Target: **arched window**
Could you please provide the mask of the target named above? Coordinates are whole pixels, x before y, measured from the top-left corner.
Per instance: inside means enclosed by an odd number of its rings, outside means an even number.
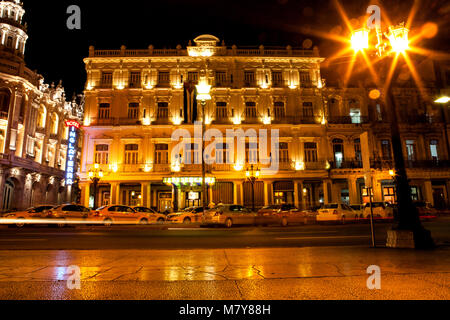
[[[341,168],[344,160],[344,145],[343,140],[339,139],[334,139],[332,142],[333,146],[333,150],[335,165],[336,163],[336,168]]]
[[[51,122],[50,133],[53,134],[58,134],[59,117],[58,116],[56,113],[53,113],[51,118]]]
[[[39,109],[38,117],[37,122],[37,127],[40,128],[45,128],[46,124],[46,120],[47,112],[45,106],[41,105],[41,106]]]
[[[8,117],[10,100],[10,95],[9,91],[4,89],[0,89],[0,117],[3,118]]]

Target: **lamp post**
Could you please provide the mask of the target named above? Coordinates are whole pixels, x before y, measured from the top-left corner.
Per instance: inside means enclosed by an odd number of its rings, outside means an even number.
[[[433,247],[434,244],[429,231],[425,230],[421,223],[417,209],[413,204],[411,194],[411,189],[409,184],[404,161],[403,150],[396,110],[396,106],[392,91],[394,83],[397,79],[400,69],[396,65],[391,77],[387,77],[385,86],[386,90],[384,98],[386,107],[390,110],[391,118],[391,137],[394,156],[395,172],[395,180],[398,205],[398,214],[396,218],[396,224],[392,230],[388,231],[388,241],[387,245],[391,247],[399,247],[403,246],[407,247],[426,248]],[[380,27],[376,28],[377,39],[378,43],[375,48],[376,54],[380,59],[391,58],[395,54],[394,63],[396,63],[398,57],[406,52],[409,48],[408,29],[402,24],[395,26],[390,26],[388,34],[382,32]],[[361,29],[354,32],[351,39],[352,47],[356,53],[370,50],[369,35],[369,30],[365,29]],[[404,244],[399,241],[402,232],[412,233],[414,238],[414,244]],[[390,46],[392,50],[386,50]]]
[[[450,97],[446,96],[441,96],[443,97],[439,97],[437,100],[433,101],[437,104],[443,105],[442,106],[442,113],[441,113],[443,117],[445,129],[445,139],[447,150],[447,154],[449,154],[450,152],[450,143],[448,138],[447,127],[447,112],[445,112],[444,107],[446,105],[450,102]],[[450,159],[446,159],[449,160],[450,160]]]
[[[99,164],[94,164],[94,167],[90,169],[88,173],[89,177],[93,183],[94,189],[94,210],[97,209],[97,194],[98,184],[99,182],[104,176],[103,170],[101,169]]]
[[[207,78],[203,78],[196,87],[197,91],[197,100],[200,101],[202,108],[202,151],[201,155],[202,167],[202,186],[203,202],[202,200],[203,206],[203,216],[205,216],[207,206],[206,179],[206,168],[204,156],[205,147],[204,134],[206,130],[206,122],[205,107],[207,101],[211,100],[211,94],[210,96],[211,87],[208,83]]]
[[[254,187],[257,180],[259,179],[260,175],[260,170],[255,165],[251,164],[249,168],[247,168],[246,173],[247,180],[250,182],[252,189],[252,211],[255,212],[255,192]]]

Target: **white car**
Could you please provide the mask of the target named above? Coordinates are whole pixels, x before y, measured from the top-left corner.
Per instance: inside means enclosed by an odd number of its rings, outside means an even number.
[[[354,220],[358,218],[357,213],[349,206],[345,204],[340,204],[334,203],[332,204],[326,204],[321,207],[318,211],[316,218],[317,222],[339,222],[343,224],[349,220]]]
[[[394,210],[391,204],[386,202],[373,202],[372,205],[373,211],[373,215],[375,219],[386,219],[393,218],[394,214]],[[364,209],[364,216],[366,219],[370,219],[371,213],[370,207],[370,203],[367,203]]]

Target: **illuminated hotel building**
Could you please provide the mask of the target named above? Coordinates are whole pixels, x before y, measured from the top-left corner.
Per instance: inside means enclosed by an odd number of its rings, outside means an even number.
[[[57,204],[67,201],[67,194],[64,182],[68,141],[68,129],[64,126],[67,119],[79,121],[82,117],[82,107],[74,101],[70,102],[66,101],[62,85],[45,85],[42,76],[27,68],[24,61],[25,46],[28,38],[26,24],[23,23],[24,10],[20,1],[0,1],[0,212],[12,209],[25,209],[35,205],[48,204]]]
[[[206,195],[202,195],[200,164],[185,164],[185,159],[199,159],[202,145],[193,138],[188,142],[191,147],[181,151],[177,160],[171,158],[172,150],[178,143],[170,138],[176,129],[188,129],[193,136],[193,121],[202,119],[200,103],[196,103],[194,85],[205,78],[212,87],[210,100],[205,107],[206,129],[217,129],[224,134],[227,129],[279,130],[279,148],[270,150],[270,157],[279,159],[279,172],[261,175],[254,186],[256,207],[278,203],[291,203],[303,209],[334,201],[355,204],[368,201],[364,180],[363,159],[370,160],[374,191],[374,201],[395,201],[391,172],[393,159],[389,130],[389,112],[383,105],[379,96],[369,100],[369,92],[374,88],[333,86],[323,79],[320,66],[323,61],[317,49],[267,48],[262,46],[252,49],[227,46],[214,36],[203,35],[190,42],[187,48],[158,49],[151,46],[142,50],[132,50],[122,47],[118,50],[100,50],[90,47],[89,56],[84,60],[87,72],[83,149],[80,173],[83,205],[93,205],[94,193],[87,172],[98,163],[104,172],[97,195],[99,204],[145,205],[160,211],[172,210],[201,204],[201,198],[207,195],[208,203],[234,203],[252,207],[251,185],[245,177],[250,162],[263,169],[265,159],[259,158],[258,144],[247,140],[244,155],[239,156],[226,140],[216,151],[216,157],[224,160],[232,155],[227,164],[217,163],[207,166],[208,187]],[[417,90],[403,87],[396,90],[404,135],[404,150],[414,197],[433,203],[447,204],[450,182],[450,172],[447,167],[448,156],[445,119],[436,106],[420,99]],[[360,136],[367,131],[368,139]]]

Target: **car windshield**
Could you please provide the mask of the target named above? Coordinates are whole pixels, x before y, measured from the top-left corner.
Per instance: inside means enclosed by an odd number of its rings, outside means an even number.
[[[96,210],[100,211],[106,208],[108,206],[103,206],[99,208]]]
[[[351,205],[350,207],[354,210],[360,210],[361,208],[361,206],[359,205]]]
[[[325,209],[338,209],[338,204],[327,204],[322,207]]]

